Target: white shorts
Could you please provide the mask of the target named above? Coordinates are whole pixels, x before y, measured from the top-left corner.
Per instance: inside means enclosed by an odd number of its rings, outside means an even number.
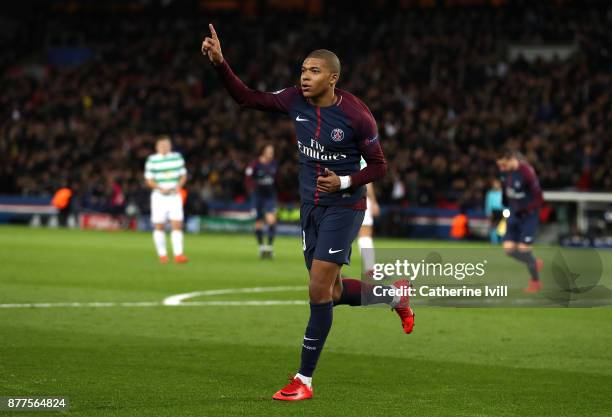
[[[168,220],[173,221],[183,221],[184,216],[183,211],[183,205],[181,196],[177,193],[169,195],[164,195],[158,192],[153,192],[151,195],[151,222],[154,224],[165,224]]]
[[[366,207],[364,218],[362,224],[362,226],[373,226],[373,217],[371,211],[371,203],[369,198],[367,198],[367,202]]]

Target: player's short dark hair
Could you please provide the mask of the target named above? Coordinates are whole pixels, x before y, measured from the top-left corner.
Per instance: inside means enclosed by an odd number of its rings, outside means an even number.
[[[521,156],[520,152],[509,147],[503,147],[499,153],[498,157],[499,159],[503,159],[520,158]]]
[[[330,69],[332,73],[336,73],[340,76],[341,69],[341,65],[339,59],[335,53],[326,49],[318,49],[311,52],[305,59],[311,58],[315,58],[324,60]]]
[[[171,142],[171,139],[169,135],[165,134],[161,135],[159,135],[156,140],[156,143],[162,141],[166,140]]]

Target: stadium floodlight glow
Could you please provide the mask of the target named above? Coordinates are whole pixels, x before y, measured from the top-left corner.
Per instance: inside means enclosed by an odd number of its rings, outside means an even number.
[[[503,217],[505,218],[509,218],[510,216],[510,210],[508,209],[504,209],[502,212]]]

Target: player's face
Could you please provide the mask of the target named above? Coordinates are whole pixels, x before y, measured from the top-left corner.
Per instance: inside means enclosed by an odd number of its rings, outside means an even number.
[[[274,150],[273,146],[269,145],[264,148],[263,156],[267,161],[271,161],[274,157]]]
[[[507,160],[504,158],[498,158],[496,162],[498,167],[501,172],[505,172],[508,171],[507,166]]]
[[[506,172],[514,170],[518,166],[518,162],[516,158],[499,158],[496,162],[501,172]]]
[[[338,78],[338,74],[332,73],[325,60],[317,58],[308,58],[303,62],[300,80],[302,92],[305,97],[317,97],[323,95],[326,91],[334,86]]]
[[[171,150],[171,142],[168,140],[158,140],[156,144],[156,149],[157,153],[164,154],[168,154]]]

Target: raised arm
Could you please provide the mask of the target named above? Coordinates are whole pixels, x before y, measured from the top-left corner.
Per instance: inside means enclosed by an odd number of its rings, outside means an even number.
[[[205,38],[202,44],[202,53],[207,56],[213,65],[225,87],[234,100],[242,107],[251,108],[266,111],[272,111],[287,114],[291,106],[293,100],[299,93],[297,88],[293,87],[273,92],[263,92],[252,89],[248,87],[236,76],[223,56],[219,38],[212,24],[208,24],[212,36]]]

